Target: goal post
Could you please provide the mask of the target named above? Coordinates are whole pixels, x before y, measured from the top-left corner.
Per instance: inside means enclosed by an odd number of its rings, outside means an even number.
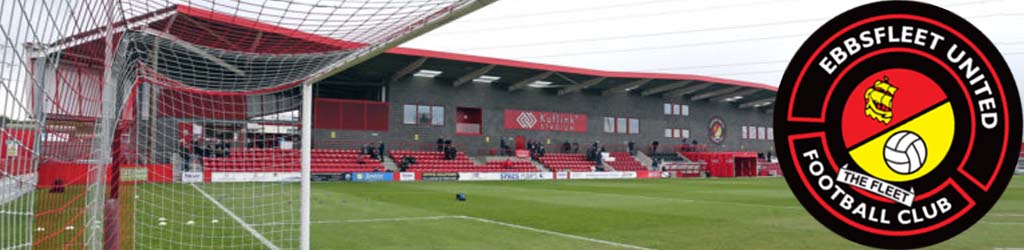
[[[139,0],[68,1],[0,1],[0,28],[0,115],[4,115],[0,137],[4,146],[0,160],[0,226],[0,249],[42,248],[137,249],[230,248],[309,249],[312,196],[310,180],[316,160],[311,139],[314,84],[426,32],[487,5],[495,0],[363,0],[359,1],[241,0],[228,3],[188,0],[147,1]]]

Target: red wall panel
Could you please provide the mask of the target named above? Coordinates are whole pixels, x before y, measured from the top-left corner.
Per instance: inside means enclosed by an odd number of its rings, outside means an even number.
[[[389,107],[388,103],[356,100],[318,98],[314,100],[314,111],[313,122],[314,128],[321,129],[360,130],[364,130],[387,131],[389,127]]]

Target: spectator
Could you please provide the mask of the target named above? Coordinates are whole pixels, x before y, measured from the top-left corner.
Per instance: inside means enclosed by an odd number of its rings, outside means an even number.
[[[453,147],[453,144],[451,139],[446,139],[444,142],[442,149],[442,153],[450,151],[449,150],[449,148]]]
[[[226,157],[230,157],[230,152],[232,147],[231,142],[230,142],[226,140],[223,141],[224,145],[223,144],[224,151],[223,156]]]
[[[546,152],[545,146],[541,145],[539,145],[537,151],[537,158],[544,157],[544,156]]]
[[[447,146],[447,149],[445,153],[445,159],[448,160],[452,160],[456,159],[457,155],[457,149],[453,146]]]
[[[378,141],[378,148],[379,160],[383,162],[385,157],[386,157],[386,149],[385,145],[382,141]]]
[[[534,160],[537,160],[537,148],[533,141],[531,141],[527,143],[527,148],[529,152],[529,157]]]
[[[571,152],[572,148],[572,147],[569,141],[565,141],[562,146],[562,149],[563,153],[567,153]]]
[[[653,155],[657,154],[658,150],[657,149],[659,145],[659,142],[657,141],[653,141],[651,144],[649,151],[649,155],[653,156]]]
[[[368,154],[370,159],[378,159],[378,154],[377,149],[372,143],[367,146],[367,148]]]
[[[182,172],[190,172],[191,157],[191,153],[192,149],[188,142],[183,138],[179,138],[179,155],[182,161]]]
[[[572,145],[572,149],[573,153],[577,153],[581,152],[578,150],[580,150],[579,143],[577,142],[573,142]]]
[[[439,152],[444,152],[444,147],[445,141],[443,138],[439,137],[437,140],[436,145],[436,150]]]
[[[192,149],[190,153],[190,158],[195,159],[199,167],[202,168],[203,162],[202,158],[203,154],[203,148],[199,139],[200,138],[193,138],[193,142],[191,144]]]
[[[404,172],[407,168],[416,163],[416,159],[411,156],[406,156],[402,157],[402,159],[400,165],[399,163],[400,171]]]
[[[509,148],[510,148],[505,138],[501,138],[500,141],[500,150],[499,155],[502,156],[508,156],[509,154]]]
[[[217,157],[227,157],[227,144],[225,140],[223,139],[218,139],[216,144],[214,146],[214,156]]]
[[[629,141],[627,144],[627,148],[630,155],[634,155],[635,156],[637,152],[636,151],[635,144],[633,141]]]

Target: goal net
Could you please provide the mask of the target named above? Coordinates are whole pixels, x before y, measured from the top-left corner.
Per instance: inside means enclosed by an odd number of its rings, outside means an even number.
[[[309,249],[310,198],[309,175],[316,168],[368,170],[378,165],[335,160],[345,153],[311,150],[312,85],[394,46],[492,2],[488,0],[108,0],[0,1],[0,142],[0,249],[119,249]]]

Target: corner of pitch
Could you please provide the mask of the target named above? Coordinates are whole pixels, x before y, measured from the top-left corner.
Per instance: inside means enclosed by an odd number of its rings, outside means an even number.
[[[830,209],[833,214],[851,219],[856,222],[866,224],[899,225],[913,227],[918,224],[933,224],[937,221],[946,218],[954,211],[961,210],[953,206],[957,204],[969,204],[958,197],[952,198],[941,195],[946,192],[939,192],[926,199],[915,202],[916,195],[913,189],[908,190],[868,175],[849,170],[849,164],[839,167],[822,161],[821,150],[816,148],[801,151],[799,167],[802,173],[806,172],[805,178],[807,186],[816,192],[822,205]]]

